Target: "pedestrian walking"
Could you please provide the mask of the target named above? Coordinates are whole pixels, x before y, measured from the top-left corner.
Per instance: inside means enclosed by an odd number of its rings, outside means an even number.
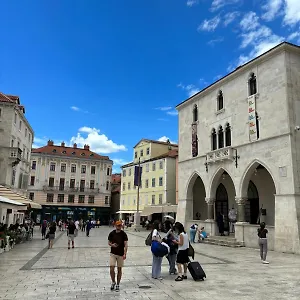
[[[42,240],[45,240],[47,227],[47,222],[45,219],[42,223],[41,228]]]
[[[77,229],[75,224],[72,219],[69,223],[67,230],[68,240],[68,249],[70,249],[70,242],[72,242],[72,250],[74,247],[74,241]]]
[[[89,235],[90,231],[93,226],[91,219],[87,222],[86,227],[86,236],[89,237]]]
[[[153,260],[152,263],[152,278],[161,280],[163,279],[161,276],[161,269],[162,261],[163,257],[156,256],[152,253]],[[152,237],[152,241],[156,241],[161,243],[162,239],[161,240],[161,236],[158,231],[159,229],[159,225],[160,225],[159,221],[155,220],[153,224]]]
[[[174,239],[173,242],[178,245],[178,250],[176,262],[177,262],[178,272],[178,277],[174,280],[177,281],[181,281],[185,279],[187,279],[187,265],[190,261],[188,256],[189,244],[189,238],[187,233],[185,232],[184,227],[180,222],[176,222],[174,228],[175,226],[175,232],[179,235],[179,239],[178,240]]]
[[[119,288],[122,275],[122,269],[124,265],[124,260],[126,259],[128,246],[128,238],[126,233],[122,229],[122,221],[115,221],[115,230],[109,233],[108,240],[108,244],[111,248],[110,255],[110,274],[112,282],[111,285],[111,290],[119,291],[120,287]],[[115,267],[117,264],[117,283],[115,277]]]
[[[56,227],[56,223],[54,222],[53,221],[49,227],[49,240],[48,249],[52,249],[55,237]]]
[[[260,254],[261,260],[263,264],[268,264],[270,263],[266,260],[268,248],[268,243],[267,238],[268,230],[264,227],[266,226],[264,222],[263,221],[260,225],[260,228],[258,228],[259,246],[260,250]]]

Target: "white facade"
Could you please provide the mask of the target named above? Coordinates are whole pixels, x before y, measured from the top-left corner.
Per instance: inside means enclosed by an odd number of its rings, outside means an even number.
[[[4,185],[21,194],[26,195],[30,168],[30,161],[31,151],[34,134],[32,129],[25,116],[25,109],[20,105],[19,98],[15,96],[11,96],[0,93],[0,184]]]
[[[219,211],[225,215],[225,224],[229,210],[233,205],[238,211],[238,221],[235,234],[237,240],[250,247],[257,247],[257,222],[265,221],[269,230],[269,247],[279,251],[300,253],[300,183],[299,171],[300,145],[300,98],[300,47],[283,43],[273,49],[236,70],[187,100],[178,106],[179,118],[179,158],[178,173],[179,197],[177,218],[187,226],[197,218],[210,234],[217,235],[216,216]],[[191,142],[199,147],[194,158],[192,154]],[[223,97],[223,106],[218,101],[221,90]],[[256,80],[256,90],[251,89]]]

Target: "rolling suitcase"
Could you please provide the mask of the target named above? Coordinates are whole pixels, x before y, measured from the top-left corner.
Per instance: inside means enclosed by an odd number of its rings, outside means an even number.
[[[195,261],[188,263],[188,269],[191,275],[195,281],[204,280],[205,277],[206,279],[206,275],[199,262]]]

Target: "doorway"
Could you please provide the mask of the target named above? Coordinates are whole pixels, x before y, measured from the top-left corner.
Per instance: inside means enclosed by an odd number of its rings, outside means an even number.
[[[224,230],[227,231],[229,230],[228,211],[228,196],[227,191],[225,187],[222,183],[220,183],[216,191],[216,196],[215,209],[216,217],[221,213],[224,217]]]

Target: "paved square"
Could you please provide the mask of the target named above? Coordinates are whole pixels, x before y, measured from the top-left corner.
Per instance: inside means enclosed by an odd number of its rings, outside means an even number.
[[[261,264],[258,251],[254,249],[239,248],[235,249],[203,244],[195,244],[196,255],[195,259],[201,263],[207,275],[207,279],[203,282],[194,282],[190,276],[187,281],[179,282],[174,281],[175,277],[168,275],[168,264],[165,258],[163,262],[163,274],[164,280],[160,282],[151,278],[151,265],[152,259],[150,248],[145,246],[144,241],[148,233],[127,231],[129,239],[128,257],[125,263],[120,292],[110,291],[110,282],[108,266],[109,254],[109,249],[107,245],[107,238],[109,231],[113,228],[101,227],[92,230],[89,238],[80,232],[75,242],[75,249],[67,250],[67,238],[66,233],[58,233],[53,249],[47,250],[47,241],[41,241],[38,230],[36,230],[34,240],[16,246],[12,251],[0,255],[0,272],[1,276],[0,299],[106,299],[131,299],[235,299],[244,300],[253,299],[257,300],[262,299],[282,300],[287,299],[299,299],[300,291],[300,256],[270,252],[268,258],[270,265]]]

